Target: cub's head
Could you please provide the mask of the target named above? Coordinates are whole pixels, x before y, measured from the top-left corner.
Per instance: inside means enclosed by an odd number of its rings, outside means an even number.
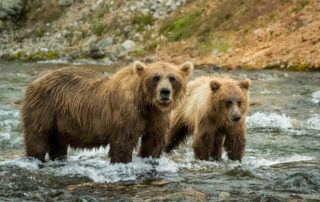
[[[150,104],[155,107],[156,107],[162,111],[167,111],[173,109],[176,105],[183,97],[185,93],[186,89],[187,80],[193,69],[193,64],[190,62],[186,62],[179,66],[164,62],[158,62],[151,64],[146,65],[141,62],[137,61],[133,64],[134,73],[141,77],[142,85],[142,93],[145,97],[144,98],[146,103]]]
[[[214,103],[212,107],[215,109],[214,112],[219,114],[219,118],[225,122],[232,124],[237,123],[242,120],[243,122],[248,108],[248,90],[252,82],[248,79],[241,81],[237,81],[230,79],[214,79],[210,81],[210,88],[212,91],[213,95],[211,99],[213,99]]]

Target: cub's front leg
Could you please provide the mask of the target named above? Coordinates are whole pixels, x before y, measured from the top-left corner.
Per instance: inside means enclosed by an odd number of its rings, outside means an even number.
[[[231,127],[231,128],[227,130],[224,145],[227,152],[228,156],[230,160],[239,160],[240,163],[245,151],[246,139],[245,123],[240,123],[235,126],[236,127]]]
[[[194,152],[196,158],[202,160],[207,160],[207,162],[210,158],[213,146],[213,134],[208,131],[195,131],[193,135],[193,144],[192,144]]]

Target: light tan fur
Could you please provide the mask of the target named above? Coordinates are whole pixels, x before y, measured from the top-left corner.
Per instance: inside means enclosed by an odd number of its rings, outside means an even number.
[[[221,159],[222,150],[222,146],[225,147],[230,159],[240,161],[244,153],[246,140],[245,133],[245,117],[248,106],[248,89],[250,85],[250,80],[245,80],[239,82],[229,78],[211,77],[204,76],[196,79],[188,84],[186,99],[172,112],[170,130],[167,136],[165,152],[169,152],[183,142],[188,134],[193,134],[193,147],[196,158],[207,160],[211,157],[215,159]],[[226,101],[230,102],[230,106],[226,107]]]

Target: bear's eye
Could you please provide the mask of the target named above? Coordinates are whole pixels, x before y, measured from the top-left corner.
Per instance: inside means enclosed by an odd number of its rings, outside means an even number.
[[[160,76],[159,75],[155,75],[152,79],[154,82],[158,82],[160,80]]]
[[[238,106],[240,107],[242,103],[240,102],[242,101],[237,101]]]
[[[169,76],[169,80],[171,83],[175,83],[176,79],[175,77],[171,76]]]
[[[232,104],[232,101],[228,100],[224,102],[226,103],[225,104],[228,109]]]

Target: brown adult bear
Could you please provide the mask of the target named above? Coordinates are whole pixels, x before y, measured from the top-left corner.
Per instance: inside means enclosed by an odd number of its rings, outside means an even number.
[[[166,138],[166,144],[165,151],[170,152],[182,142],[183,142],[188,134],[193,133],[193,147],[196,158],[203,160],[209,160],[211,156],[214,160],[220,160],[222,153],[222,145],[226,149],[229,159],[241,161],[245,150],[246,138],[246,132],[245,117],[248,106],[248,90],[251,83],[248,79],[238,82],[234,80],[226,78],[216,78],[203,76],[189,83],[187,87],[187,94],[186,98],[173,112],[171,119],[171,123],[170,130]]]
[[[59,69],[45,75],[31,83],[26,91],[21,111],[26,155],[37,158],[44,161],[47,151],[51,160],[66,157],[68,145],[74,148],[95,148],[110,144],[109,156],[112,162],[121,162],[126,163],[132,161],[132,152],[138,142],[139,137],[142,136],[141,146],[139,152],[139,157],[159,157],[164,146],[166,133],[169,127],[170,122],[169,118],[171,109],[173,109],[185,95],[187,79],[193,68],[192,63],[187,62],[179,66],[163,62],[146,65],[138,61],[131,65],[124,68],[112,76],[108,77],[96,72],[87,69],[74,67]]]

